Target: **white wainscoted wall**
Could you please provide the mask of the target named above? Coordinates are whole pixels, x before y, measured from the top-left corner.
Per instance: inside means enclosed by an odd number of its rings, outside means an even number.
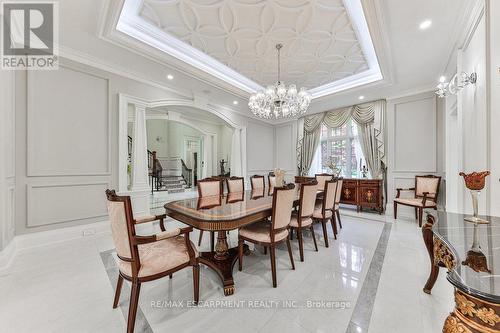
[[[500,127],[500,27],[497,19],[500,14],[500,4],[496,1],[486,1],[480,3],[470,17],[471,23],[454,55],[454,60],[448,72],[452,73],[464,71],[469,74],[473,72],[477,73],[477,82],[464,88],[456,97],[448,97],[445,101],[447,130],[450,134],[447,139],[447,170],[449,180],[448,185],[448,207],[450,211],[472,213],[472,208],[470,196],[462,178],[457,175],[459,171],[471,172],[476,171],[491,170],[491,175],[487,177],[486,188],[482,191],[479,201],[479,213],[500,216],[500,142],[498,138]]]
[[[250,120],[247,126],[247,175],[246,180],[253,175],[266,175],[275,168],[274,157],[275,153],[274,148],[274,128],[272,125]]]
[[[105,188],[117,188],[118,178],[118,125],[119,93],[151,101],[170,99],[190,99],[165,89],[62,58],[59,71],[15,72],[15,85],[7,83],[7,87],[15,87],[15,91],[1,90],[8,96],[16,96],[10,99],[3,97],[1,102],[7,106],[1,108],[13,110],[8,104],[15,105],[15,133],[16,145],[15,158],[3,160],[1,177],[2,207],[15,204],[15,210],[2,209],[2,213],[9,217],[9,222],[2,215],[1,234],[2,246],[11,239],[9,225],[15,219],[15,235],[22,235],[75,226],[80,236],[87,228],[91,234],[107,228],[107,217],[104,192]],[[248,139],[247,168],[253,173],[272,170],[274,158],[274,130],[271,125],[236,114],[225,108],[218,112],[245,130]],[[8,145],[2,139],[2,156],[9,156]],[[5,174],[12,178],[12,186],[7,193]],[[9,115],[2,112],[2,125],[11,122]],[[233,137],[227,130],[220,138],[227,141]],[[16,163],[16,177],[13,181],[14,159]],[[15,194],[7,200],[7,194],[13,192],[15,184]],[[14,81],[13,75],[2,82]],[[225,151],[231,142],[224,142]],[[2,131],[2,136],[9,136],[8,132]],[[195,95],[190,100],[197,100]]]
[[[423,93],[387,100],[387,159],[388,163],[387,182],[387,213],[392,215],[393,200],[396,195],[396,189],[414,187],[414,176],[431,174],[444,177],[440,187],[439,206],[443,207],[445,203],[445,157],[444,144],[445,136],[444,113],[440,104],[437,100],[435,95],[432,91],[427,93]],[[415,215],[412,208],[398,206],[398,213],[405,215]]]
[[[491,215],[500,216],[500,141],[499,137],[500,131],[500,19],[500,1],[489,1],[487,8],[487,26],[489,39],[487,42],[489,55],[487,63],[487,73],[489,73],[489,82],[487,94],[489,110],[489,129],[488,138],[489,160],[491,175],[488,184],[490,191],[490,195],[488,208]]]
[[[289,182],[294,182],[294,177],[297,173],[297,156],[296,152],[297,130],[297,121],[291,121],[275,126],[275,158],[274,163],[276,167],[286,170],[285,180]]]
[[[6,249],[14,237],[15,231],[15,177],[16,173],[15,166],[15,148],[14,127],[15,121],[14,80],[14,71],[0,70],[0,80],[2,89],[0,89],[0,185],[0,251]],[[0,252],[0,263],[5,253]]]
[[[477,83],[467,86],[455,96],[446,98],[446,120],[449,131],[454,134],[455,138],[449,137],[447,148],[450,152],[448,156],[449,184],[450,194],[447,199],[449,203],[449,210],[456,212],[472,212],[471,201],[463,179],[457,175],[461,171],[467,172],[488,170],[488,147],[487,143],[488,133],[487,128],[488,120],[486,78],[486,24],[484,12],[478,15],[477,22],[468,33],[460,48],[456,52],[456,66],[453,71],[470,73],[477,72]],[[480,197],[479,207],[482,214],[486,213],[489,191],[487,187]]]

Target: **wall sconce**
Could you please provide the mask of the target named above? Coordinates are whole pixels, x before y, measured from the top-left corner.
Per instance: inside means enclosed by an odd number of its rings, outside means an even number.
[[[470,74],[470,75],[465,72],[461,72],[454,75],[450,81],[451,82],[446,82],[445,78],[443,77],[440,78],[440,82],[437,86],[436,94],[441,98],[443,98],[451,94],[455,95],[462,89],[466,86],[470,84],[475,84],[477,80],[477,75],[475,72]]]

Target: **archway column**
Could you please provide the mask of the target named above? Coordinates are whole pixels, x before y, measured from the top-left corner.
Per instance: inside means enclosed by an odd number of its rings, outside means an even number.
[[[145,105],[139,104],[134,104],[134,134],[132,142],[132,185],[131,187],[132,191],[149,191],[148,168],[147,141]]]

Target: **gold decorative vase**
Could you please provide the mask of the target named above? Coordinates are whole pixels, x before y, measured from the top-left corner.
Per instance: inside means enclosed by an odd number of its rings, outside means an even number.
[[[478,200],[481,190],[484,189],[485,183],[485,178],[491,173],[488,171],[484,171],[482,172],[473,172],[469,174],[465,174],[463,171],[458,174],[463,177],[465,182],[466,187],[470,190],[472,200],[473,212],[473,217],[467,217],[463,220],[477,224],[486,224],[490,222],[478,217]]]

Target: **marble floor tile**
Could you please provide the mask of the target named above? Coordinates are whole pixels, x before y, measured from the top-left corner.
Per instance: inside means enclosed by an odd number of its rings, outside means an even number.
[[[406,218],[394,220],[390,216],[341,210],[343,227],[334,241],[332,230],[328,228],[330,247],[325,247],[321,225],[314,226],[320,251],[315,252],[309,231],[304,235],[305,261],[300,263],[297,240],[291,242],[297,269],[292,270],[285,245],[277,248],[277,272],[278,288],[272,288],[270,261],[259,246],[250,246],[252,253],[244,258],[242,271],[234,270],[236,289],[234,296],[224,297],[219,277],[209,268],[201,265],[200,298],[207,305],[198,307],[172,306],[178,302],[193,300],[192,270],[188,268],[176,273],[171,280],[167,278],[143,284],[139,304],[144,322],[137,326],[136,332],[274,332],[278,330],[289,332],[366,332],[364,324],[357,325],[356,316],[361,315],[369,324],[367,332],[439,332],[444,319],[453,307],[452,288],[442,272],[431,295],[424,294],[421,290],[427,278],[429,263],[420,230],[414,220]],[[2,332],[125,332],[129,293],[128,284],[124,285],[119,309],[112,309],[112,304],[117,272],[112,238],[107,233],[19,252],[9,269],[0,272],[0,319]],[[377,251],[389,223],[390,228],[382,259]],[[356,311],[357,304],[368,304],[367,297],[374,299],[371,311]],[[237,246],[237,231],[231,231],[229,238],[230,246]],[[206,232],[200,249],[208,249],[210,235]],[[143,229],[146,233],[158,230],[158,226],[153,224]],[[183,224],[167,219],[168,229]],[[158,196],[155,203],[162,209],[165,197]],[[195,230],[190,237],[196,244],[199,234]],[[376,284],[373,269],[378,269],[380,276]],[[248,305],[256,301],[274,305]],[[196,194],[177,194],[175,198]]]

